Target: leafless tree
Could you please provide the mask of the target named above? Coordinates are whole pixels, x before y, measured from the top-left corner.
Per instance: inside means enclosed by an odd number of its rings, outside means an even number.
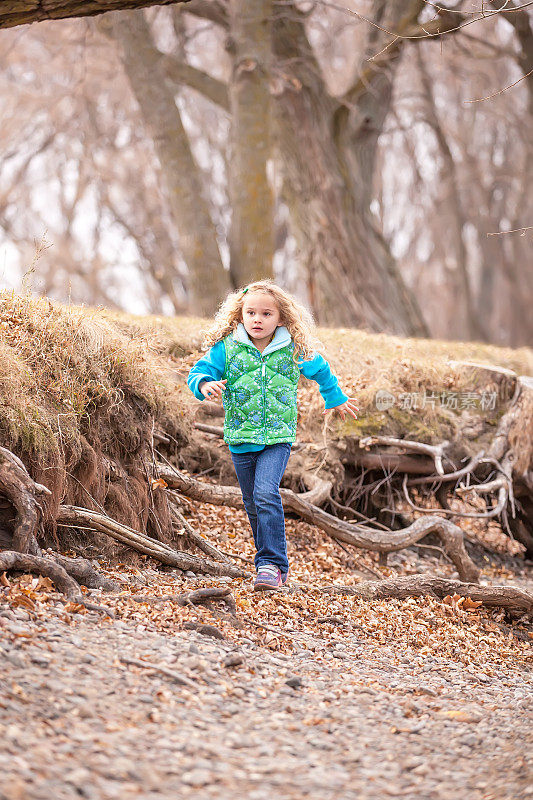
[[[507,344],[527,342],[532,332],[528,308],[533,291],[531,271],[531,183],[533,158],[528,137],[532,108],[531,58],[533,37],[530,12],[507,4],[509,12],[477,21],[458,6],[438,13],[423,0],[360,0],[341,5],[280,0],[255,0],[243,7],[223,0],[193,0],[185,5],[101,17],[102,23],[67,22],[4,32],[3,117],[2,207],[4,239],[20,247],[46,230],[54,245],[42,259],[43,290],[60,292],[70,279],[73,297],[117,305],[126,302],[120,286],[126,268],[149,310],[211,312],[228,287],[271,272],[273,251],[276,275],[311,305],[319,322],[457,338],[480,338]],[[78,54],[77,69],[70,73],[63,62],[69,46]],[[43,181],[47,182],[50,200],[43,209]],[[16,43],[22,32],[24,49]]]

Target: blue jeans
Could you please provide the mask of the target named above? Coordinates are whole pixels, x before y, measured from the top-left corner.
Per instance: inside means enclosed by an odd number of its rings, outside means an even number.
[[[254,561],[256,568],[265,564],[273,564],[279,567],[282,573],[287,573],[289,568],[287,554],[284,513],[279,488],[291,451],[291,444],[287,442],[268,445],[261,451],[242,453],[231,453],[233,462],[243,497],[244,505],[252,528],[256,550]]]

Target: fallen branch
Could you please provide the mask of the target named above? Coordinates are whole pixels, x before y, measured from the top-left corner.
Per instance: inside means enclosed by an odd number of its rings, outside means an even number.
[[[188,621],[183,624],[183,628],[189,630],[194,630],[199,633],[214,638],[222,640],[226,638],[222,632],[219,629],[212,625],[190,621]]]
[[[423,575],[415,575],[374,581],[362,582],[354,586],[334,586],[313,588],[309,590],[329,594],[351,595],[366,600],[404,599],[410,597],[432,596],[441,599],[449,595],[457,594],[479,602],[488,607],[501,607],[516,615],[533,614],[533,593],[516,587],[506,586],[485,586],[448,579]]]
[[[179,595],[166,595],[156,596],[152,595],[142,596],[132,596],[131,598],[134,602],[145,603],[174,602],[181,606],[193,605],[205,603],[216,600],[221,600],[226,603],[231,612],[235,613],[236,609],[236,605],[230,589],[226,587],[206,587],[183,594]]]
[[[401,531],[383,531],[341,520],[310,503],[302,496],[288,489],[280,490],[285,509],[296,513],[308,522],[317,526],[336,539],[359,548],[385,553],[397,551],[414,544],[430,533],[435,533],[440,537],[444,550],[455,566],[461,580],[476,580],[479,574],[479,570],[467,554],[464,545],[464,535],[460,528],[449,521],[439,516],[420,518]],[[170,487],[196,500],[217,505],[225,505],[236,508],[243,508],[242,495],[238,487],[214,485],[202,482],[185,475],[174,468],[158,465],[158,473]]]
[[[216,600],[223,600],[233,614],[236,609],[236,605],[230,589],[227,587],[206,587],[195,590],[180,596],[177,599],[178,604],[183,606],[190,605],[200,604]]]

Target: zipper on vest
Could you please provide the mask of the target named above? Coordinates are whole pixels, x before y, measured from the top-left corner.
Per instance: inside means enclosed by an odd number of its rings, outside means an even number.
[[[262,382],[263,409],[263,437],[266,443],[267,434],[266,433],[266,402],[265,379],[266,365],[265,365],[263,356],[261,356],[262,366],[261,370]]]

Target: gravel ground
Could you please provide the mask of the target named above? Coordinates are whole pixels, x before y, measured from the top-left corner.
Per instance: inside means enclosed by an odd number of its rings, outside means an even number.
[[[0,608],[0,763],[2,800],[142,798],[206,798],[266,800],[278,794],[288,798],[363,800],[392,797],[422,800],[516,800],[533,797],[533,670],[525,665],[505,665],[491,677],[468,670],[462,663],[435,656],[415,661],[408,652],[399,656],[394,647],[348,637],[324,658],[324,644],[319,636],[300,635],[290,656],[241,638],[239,644],[183,630],[171,635],[142,630],[130,621],[103,619],[96,613],[67,615],[58,603],[45,618],[36,619],[22,608]],[[127,657],[166,667],[174,675],[124,663]],[[176,674],[193,682],[184,687],[176,679]]]

